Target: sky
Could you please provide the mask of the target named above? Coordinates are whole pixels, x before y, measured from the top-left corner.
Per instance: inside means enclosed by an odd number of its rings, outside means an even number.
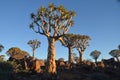
[[[84,59],[92,59],[91,56],[89,56],[92,51],[97,50],[101,52],[101,54],[99,58],[99,60],[104,59],[108,59],[112,57],[109,54],[110,51],[117,48],[120,43],[120,2],[117,2],[117,0],[0,0],[0,43],[5,47],[3,51],[0,54],[1,56],[2,54],[6,55],[6,60],[8,57],[10,57],[5,54],[7,50],[11,48],[12,47],[18,47],[22,50],[24,50],[31,54],[32,56],[32,48],[26,43],[30,40],[37,39],[41,42],[41,46],[37,49],[35,56],[36,57],[40,59],[45,59],[47,58],[47,54],[48,42],[46,37],[42,35],[38,34],[37,34],[29,28],[29,26],[32,21],[30,17],[30,15],[32,12],[37,13],[38,9],[42,6],[47,7],[49,3],[54,3],[56,6],[63,5],[66,9],[75,11],[76,12],[76,16],[72,19],[74,19],[74,24],[70,29],[68,33],[79,34],[86,35],[90,36],[91,39],[89,43],[91,45],[87,47],[84,53]],[[66,60],[68,59],[68,51],[67,47],[63,47],[59,41],[57,42],[56,43],[56,59],[58,59],[62,57]],[[77,50],[73,48],[73,52],[77,54],[78,57],[79,55],[79,54]]]

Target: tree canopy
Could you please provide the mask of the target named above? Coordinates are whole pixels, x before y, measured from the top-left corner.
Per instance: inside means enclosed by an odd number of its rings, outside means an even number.
[[[97,50],[95,50],[91,52],[90,55],[94,60],[95,58],[95,62],[97,62],[98,57],[100,56],[101,52]]]
[[[29,53],[25,51],[20,49],[21,48],[15,47],[13,47],[11,48],[5,53],[11,57],[20,57],[21,56],[22,57],[29,56]]]
[[[39,7],[41,8],[39,9],[37,14],[32,13],[31,16],[31,17],[33,20],[34,21],[30,24],[30,28],[32,29],[37,33],[44,35],[48,37],[57,37],[59,36],[67,33],[69,29],[73,24],[73,20],[72,19],[74,15],[75,17],[75,13],[74,11],[70,11],[65,8],[63,8],[65,7],[61,5],[59,6],[55,6],[52,2],[47,8],[43,7]],[[38,28],[35,27],[36,24]]]
[[[40,47],[41,42],[36,39],[34,40],[29,40],[27,44],[31,46],[29,47],[32,47],[33,53],[33,57],[34,59],[34,55],[37,48]]]

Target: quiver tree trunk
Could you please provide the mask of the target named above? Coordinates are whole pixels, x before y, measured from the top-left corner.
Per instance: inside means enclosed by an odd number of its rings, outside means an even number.
[[[79,52],[79,62],[82,63],[83,61],[83,52],[81,52],[83,51]]]
[[[72,63],[72,47],[68,47],[69,51],[69,56],[68,58],[69,60],[68,59],[69,63]]]
[[[98,65],[97,62],[97,58],[95,58],[95,64]]]
[[[48,44],[49,42],[48,47],[48,52],[47,65],[47,72],[51,74],[57,73],[56,72],[56,66],[55,59],[56,55],[55,44],[56,40],[53,38],[48,38]]]
[[[118,62],[120,62],[118,57],[115,57]]]
[[[35,59],[35,54],[36,50],[34,48],[33,50],[33,54],[32,55],[33,59]]]
[[[78,47],[79,57],[79,63],[82,63],[83,61],[83,56],[84,50],[82,50],[79,48]]]

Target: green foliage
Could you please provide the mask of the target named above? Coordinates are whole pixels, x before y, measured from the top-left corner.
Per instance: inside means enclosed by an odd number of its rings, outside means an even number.
[[[9,49],[6,53],[8,55],[13,56],[17,54],[22,54],[22,52],[20,48],[16,47],[13,47]]]
[[[8,55],[12,58],[17,59],[21,59],[25,57],[25,56],[29,56],[29,53],[25,51],[23,51],[19,48],[17,47],[13,47],[9,49],[6,53]]]

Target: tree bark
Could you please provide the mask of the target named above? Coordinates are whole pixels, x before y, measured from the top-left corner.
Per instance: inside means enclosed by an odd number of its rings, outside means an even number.
[[[56,64],[55,59],[56,55],[55,44],[56,40],[53,38],[48,38],[48,51],[47,64],[47,72],[51,74],[57,73],[56,72]]]
[[[83,54],[82,50],[79,54],[80,58],[79,56],[79,62],[82,63],[83,61]]]
[[[98,65],[97,62],[97,58],[95,58],[95,64]]]
[[[72,47],[68,47],[69,51],[69,55],[68,59],[69,63],[72,63]]]
[[[34,48],[33,51],[33,56],[32,54],[33,58],[34,60],[35,58],[35,54],[36,50]]]
[[[120,62],[118,57],[116,57],[116,59],[119,63]]]
[[[80,48],[78,48],[79,56],[79,63],[82,63],[83,61],[83,55],[84,51],[80,50]]]

